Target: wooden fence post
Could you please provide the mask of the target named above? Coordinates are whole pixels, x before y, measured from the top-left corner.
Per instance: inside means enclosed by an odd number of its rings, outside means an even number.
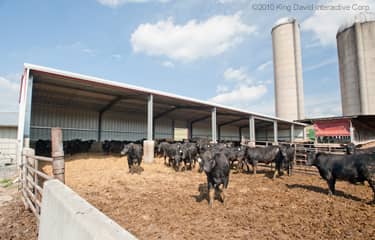
[[[65,183],[65,170],[64,155],[63,146],[62,129],[60,128],[52,128],[51,131],[51,136],[52,154],[51,154],[53,159],[52,163],[53,171],[53,177],[57,179],[64,183]]]

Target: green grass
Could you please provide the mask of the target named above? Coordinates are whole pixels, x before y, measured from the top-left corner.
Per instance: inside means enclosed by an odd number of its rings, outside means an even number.
[[[6,188],[12,185],[13,183],[11,179],[0,179],[0,186],[4,188]]]

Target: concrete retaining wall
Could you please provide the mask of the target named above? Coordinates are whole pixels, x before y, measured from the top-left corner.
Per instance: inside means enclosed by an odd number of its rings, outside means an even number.
[[[39,231],[39,240],[59,240],[78,239],[82,240],[101,239],[115,240],[124,239],[136,239],[134,236],[125,230],[112,220],[82,198],[68,187],[57,180],[51,180],[46,182],[44,186]]]

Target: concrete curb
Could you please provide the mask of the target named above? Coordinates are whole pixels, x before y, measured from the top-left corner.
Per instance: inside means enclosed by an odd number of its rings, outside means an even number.
[[[39,230],[39,240],[58,240],[79,239],[83,240],[100,239],[116,240],[123,239],[136,239],[135,237],[120,226],[89,203],[68,187],[57,180],[48,180],[44,185]]]

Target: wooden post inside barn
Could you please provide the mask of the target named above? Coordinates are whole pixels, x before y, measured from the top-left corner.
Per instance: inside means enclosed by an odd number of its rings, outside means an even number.
[[[53,162],[52,160],[53,174],[54,178],[58,179],[59,180],[64,183],[65,183],[65,170],[64,155],[63,146],[62,129],[60,128],[52,128],[51,131],[51,136],[52,154]]]

